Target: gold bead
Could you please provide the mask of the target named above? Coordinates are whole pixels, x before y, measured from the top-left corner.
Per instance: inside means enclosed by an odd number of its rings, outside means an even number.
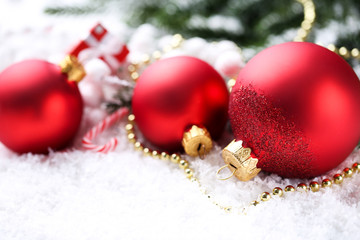
[[[161,152],[161,154],[160,159],[163,160],[169,160],[170,159],[170,155],[165,152]]]
[[[305,40],[305,39],[299,36],[296,36],[293,41],[296,42],[304,42]]]
[[[155,60],[159,60],[160,59],[162,55],[160,51],[154,51],[152,55],[152,56]]]
[[[307,185],[304,183],[300,183],[297,185],[297,189],[301,191],[307,191],[308,189]]]
[[[263,192],[260,196],[261,201],[267,201],[271,199],[271,197],[270,193],[266,192]]]
[[[230,213],[232,210],[232,208],[230,207],[226,207],[224,208],[225,212]]]
[[[236,81],[236,79],[232,78],[228,80],[227,84],[229,88],[231,88],[235,85]]]
[[[179,167],[183,169],[187,168],[189,164],[188,165],[188,161],[182,159],[182,160],[179,161]]]
[[[128,71],[131,73],[136,71],[137,68],[136,67],[134,64],[130,64],[128,67]]]
[[[199,187],[199,183],[196,181],[198,181],[197,178],[196,178],[193,176],[192,176],[188,178],[190,182],[197,182],[197,183]]]
[[[301,28],[305,29],[306,31],[310,31],[310,30],[312,27],[311,21],[307,20],[303,21],[301,24]]]
[[[198,179],[194,177],[190,178],[190,181],[193,182],[197,182],[199,185]]]
[[[286,192],[294,192],[295,190],[295,188],[291,185],[289,185],[285,187],[284,190]]]
[[[173,35],[173,39],[175,39],[177,41],[182,41],[183,39],[182,35],[178,33]]]
[[[260,203],[259,202],[255,200],[251,202],[250,205],[255,206],[256,206]]]
[[[130,124],[126,124],[125,128],[128,133],[133,131],[133,126],[134,128],[133,124],[128,123]]]
[[[135,118],[135,115],[134,114],[130,114],[128,117],[128,121],[130,122],[134,122]]]
[[[136,72],[132,72],[131,74],[131,78],[135,81],[139,78],[139,74]]]
[[[143,154],[146,156],[150,156],[151,154],[151,152],[149,148],[144,148],[143,150]]]
[[[324,179],[322,182],[322,187],[326,188],[324,187],[330,187],[332,185],[332,181],[329,179]]]
[[[341,184],[343,181],[343,176],[340,174],[335,174],[333,178],[334,178],[334,182],[337,184]]]
[[[170,159],[171,161],[172,162],[176,164],[178,164],[180,160],[180,156],[179,155],[174,153],[175,154],[172,154]]]
[[[351,56],[355,58],[358,58],[360,56],[360,52],[357,48],[353,48],[351,51]]]
[[[133,143],[137,142],[136,141],[135,134],[133,133],[129,133],[128,136],[128,140]]]
[[[305,15],[304,13],[306,19],[310,20],[308,21],[312,21],[314,20],[316,15],[314,6],[312,5],[308,2],[307,2],[305,11]]]
[[[283,197],[283,190],[279,187],[275,187],[273,190],[273,195],[281,197],[282,195]]]
[[[189,168],[185,168],[187,169],[184,169],[185,174],[187,178],[191,178],[193,175],[193,170]]]
[[[171,44],[171,47],[174,48],[178,48],[181,44],[183,41],[183,37],[179,34],[175,34],[173,37]]]
[[[152,153],[152,157],[156,158],[160,158],[160,156],[158,152],[159,151],[153,150]]]
[[[304,30],[306,29],[300,28],[298,31],[297,35],[301,38],[304,39],[307,37],[308,33],[308,31]]]
[[[206,188],[202,187],[204,186],[199,186],[199,189],[202,194],[206,195],[207,191]]]
[[[345,168],[343,171],[345,177],[347,178],[352,177],[353,173],[353,172],[351,168]]]
[[[333,44],[329,44],[327,47],[329,50],[334,52],[337,53],[337,49],[335,45]]]
[[[142,57],[142,59],[141,59],[144,64],[146,64],[150,63],[150,56],[148,54],[144,54]]]
[[[346,47],[340,47],[339,49],[339,53],[342,57],[347,58],[351,57],[350,56],[350,54]]]
[[[141,143],[139,142],[135,142],[134,144],[135,150],[137,150],[142,151],[143,149],[143,147]]]
[[[318,192],[320,188],[320,186],[318,182],[314,181],[312,181],[312,183],[311,181],[309,185],[311,190],[311,191],[316,192]]]
[[[353,173],[354,172],[359,172],[360,170],[360,164],[358,163],[354,163],[352,166]]]

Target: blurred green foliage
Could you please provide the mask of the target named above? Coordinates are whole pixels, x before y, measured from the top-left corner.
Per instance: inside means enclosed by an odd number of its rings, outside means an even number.
[[[218,40],[225,39],[232,40],[244,49],[252,49],[252,55],[277,41],[290,41],[296,36],[296,32],[303,19],[303,6],[295,0],[169,0],[138,0],[134,1],[124,0],[87,0],[84,5],[64,6],[51,6],[44,10],[49,14],[70,14],[74,15],[104,13],[109,10],[113,11],[114,9],[119,11],[119,21],[126,21],[130,26],[135,27],[148,22],[170,34],[181,33],[185,38],[200,37],[209,40]],[[338,46],[344,46],[350,49],[355,47],[360,48],[360,0],[314,0],[316,11],[316,19],[315,24],[307,40],[312,42],[318,39],[329,40],[326,44],[332,43]],[[129,100],[120,95],[115,97],[119,101],[108,103],[107,107],[110,111],[114,111],[121,105],[129,105]],[[350,65],[359,66],[358,61],[349,60]]]
[[[278,36],[284,36],[287,32],[298,28],[303,18],[303,10],[301,4],[294,0],[172,0],[168,1],[162,0],[139,0],[135,1],[115,0],[89,0],[84,6],[71,6],[49,7],[44,11],[50,14],[85,14],[104,11],[109,8],[118,8],[122,14],[124,20],[131,26],[135,27],[144,23],[150,23],[171,33],[180,33],[186,37],[200,37],[210,40],[226,39],[231,40],[243,47],[260,47],[268,44],[271,37]],[[315,41],[317,33],[331,25],[339,24],[343,30],[336,38],[335,44],[351,48],[360,46],[360,0],[314,0],[316,8],[316,23],[313,31],[309,37],[308,41]]]

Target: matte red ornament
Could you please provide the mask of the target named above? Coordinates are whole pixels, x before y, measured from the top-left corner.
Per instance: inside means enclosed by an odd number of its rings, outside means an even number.
[[[325,48],[311,43],[291,42],[273,46],[257,54],[241,71],[230,95],[229,114],[231,124],[236,140],[243,140],[246,147],[250,147],[258,160],[257,167],[265,171],[285,177],[296,178],[307,178],[320,175],[336,167],[353,151],[360,139],[360,81],[352,69],[341,57]]]
[[[154,63],[144,70],[137,82],[134,91],[132,102],[133,113],[136,117],[136,122],[138,127],[147,140],[164,150],[172,151],[181,149],[181,142],[185,131],[193,125],[203,126],[209,131],[212,138],[217,138],[222,134],[227,118],[228,101],[229,95],[225,82],[216,70],[207,63],[197,58],[186,56],[179,56],[161,60]]]
[[[72,139],[78,130],[82,116],[83,108],[82,98],[79,91],[76,83],[68,80],[67,74],[61,72],[60,66],[41,60],[27,60],[14,64],[4,70],[0,75],[0,141],[6,146],[12,150],[19,153],[33,152],[34,153],[47,153],[49,148],[58,149],[65,147]]]

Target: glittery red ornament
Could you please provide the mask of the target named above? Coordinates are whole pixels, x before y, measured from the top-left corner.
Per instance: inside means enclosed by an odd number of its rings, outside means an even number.
[[[78,129],[81,120],[83,109],[83,104],[81,96],[76,83],[69,81],[66,74],[61,72],[60,66],[41,60],[27,60],[12,65],[4,70],[0,75],[0,141],[10,149],[19,153],[31,152],[36,153],[46,153],[49,148],[56,149],[63,148],[72,140]]]
[[[342,162],[353,150],[359,141],[360,137],[360,81],[350,66],[339,56],[323,47],[310,43],[300,43],[293,42],[273,46],[261,52],[248,62],[239,75],[230,96],[229,113],[232,129],[237,140],[243,140],[246,146],[251,148],[258,160],[257,167],[265,171],[278,174],[283,177],[306,178],[320,175],[332,169]]]
[[[193,57],[183,56],[178,56],[165,59],[155,62],[142,73],[136,84],[133,96],[132,103],[133,112],[136,117],[136,122],[138,127],[147,140],[164,150],[172,151],[180,149],[184,132],[192,125],[203,126],[209,131],[212,138],[218,138],[222,132],[227,119],[228,98],[229,94],[225,83],[223,79],[213,67],[201,60]]]

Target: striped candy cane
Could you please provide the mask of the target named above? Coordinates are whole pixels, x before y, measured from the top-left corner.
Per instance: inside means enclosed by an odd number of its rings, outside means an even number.
[[[93,140],[100,134],[120,120],[125,116],[128,114],[129,110],[128,108],[124,107],[118,110],[112,114],[108,116],[100,122],[88,132],[86,133],[82,139],[82,145],[84,149],[91,150],[97,152],[107,153],[110,151],[112,151],[117,147],[118,143],[118,139],[115,137],[111,138],[106,144],[102,145],[97,145],[93,143]]]

